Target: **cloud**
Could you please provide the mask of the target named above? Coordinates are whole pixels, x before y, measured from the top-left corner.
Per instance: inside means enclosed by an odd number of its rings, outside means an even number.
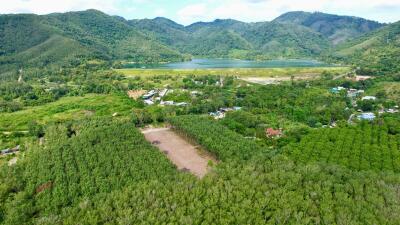
[[[188,24],[199,21],[211,21],[218,18],[230,18],[248,22],[263,21],[269,21],[286,12],[291,11],[318,11],[336,14],[357,16],[384,22],[394,22],[400,20],[400,0],[294,0],[105,0],[10,0],[0,0],[0,13],[27,13],[46,14],[56,12],[76,11],[94,8],[105,12],[109,14],[123,16],[128,19],[161,16],[165,16],[184,24]]]
[[[105,12],[112,13],[116,13],[120,10],[115,6],[116,4],[116,0],[107,1],[97,0],[69,0],[65,1],[43,0],[0,0],[0,13],[19,13],[23,12],[27,13],[46,14],[55,12],[59,12],[74,11],[94,8]]]
[[[334,0],[336,1],[328,0],[295,0],[297,1],[289,0],[220,0],[218,5],[211,4],[210,1],[205,0],[198,3],[186,6],[179,11],[178,16],[178,21],[185,24],[199,20],[208,21],[218,18],[231,18],[248,22],[263,21],[269,21],[286,12],[291,11],[306,11],[313,12],[317,11],[335,14],[357,16],[384,22],[392,22],[400,20],[400,12],[392,9],[400,8],[400,0]]]

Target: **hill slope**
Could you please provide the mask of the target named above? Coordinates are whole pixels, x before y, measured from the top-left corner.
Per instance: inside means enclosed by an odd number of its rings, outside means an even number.
[[[297,11],[299,12],[292,12],[286,13],[275,19],[274,21],[286,23],[292,23],[308,27],[315,31],[320,33],[329,39],[334,45],[353,39],[371,31],[375,30],[385,25],[383,24],[357,17],[343,16],[335,15],[317,12],[313,13],[305,12]]]
[[[7,69],[21,64],[26,67],[31,65],[40,66],[68,64],[79,56],[78,58],[97,58],[107,60],[125,60],[145,62],[148,61],[174,61],[183,59],[181,54],[160,43],[149,36],[142,33],[130,25],[124,20],[109,16],[101,12],[94,10],[79,12],[74,12],[59,14],[52,14],[43,16],[31,15],[6,15],[0,16],[0,65],[8,64]]]
[[[334,54],[338,59],[348,61],[360,66],[362,70],[361,72],[367,74],[383,73],[400,72],[400,22],[396,22],[352,41],[338,46]]]

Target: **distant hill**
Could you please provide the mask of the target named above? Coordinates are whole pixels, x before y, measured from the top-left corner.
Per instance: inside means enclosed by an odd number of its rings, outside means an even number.
[[[287,23],[292,23],[308,27],[328,38],[334,45],[356,38],[364,34],[373,31],[385,25],[374,21],[367,20],[362,18],[346,16],[340,16],[318,12],[313,13],[298,11],[296,12],[289,12],[282,15],[275,19],[274,21],[278,22]]]
[[[76,65],[87,59],[99,59],[111,61],[155,62],[178,61],[192,57],[212,57],[254,59],[293,58],[316,58],[331,51],[337,44],[356,39],[364,34],[369,33],[384,26],[383,24],[355,17],[339,16],[321,13],[293,12],[284,14],[271,22],[245,23],[240,21],[228,19],[224,20],[218,19],[211,22],[198,22],[188,26],[184,26],[166,18],[160,17],[153,19],[132,20],[128,21],[121,17],[108,15],[96,10],[88,10],[79,12],[58,13],[41,16],[29,14],[9,15],[0,15],[0,72],[29,66],[42,67],[66,65]],[[344,47],[339,49],[338,55],[343,55]]]
[[[183,60],[183,56],[178,52],[162,44],[131,26],[127,22],[95,10],[90,10],[81,12],[74,12],[59,14],[52,14],[43,16],[31,15],[0,15],[0,64],[15,65],[21,64],[25,66],[33,65],[38,66],[44,66],[58,64],[69,64],[77,60],[85,58],[97,58],[107,60],[127,60],[140,62],[169,61]]]
[[[341,60],[354,63],[355,65],[360,66],[362,70],[360,73],[370,74],[400,72],[400,21],[399,21],[372,32],[352,41],[339,45],[334,53],[334,56]]]

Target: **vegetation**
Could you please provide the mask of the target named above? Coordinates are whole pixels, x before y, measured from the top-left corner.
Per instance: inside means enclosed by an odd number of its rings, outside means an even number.
[[[222,160],[237,159],[248,159],[252,156],[262,151],[254,142],[246,139],[234,132],[214,122],[209,118],[193,116],[181,116],[172,118],[169,121],[173,126],[175,130],[200,144],[212,153],[216,154],[217,157]]]
[[[6,149],[0,156],[0,224],[279,224],[399,224],[400,147],[399,83],[397,22],[388,26],[357,18],[314,13],[289,13],[272,22],[247,23],[231,20],[218,20],[208,23],[196,23],[186,27],[164,18],[128,21],[93,10],[45,15],[0,15],[0,150]],[[123,62],[161,62],[188,59],[192,55],[261,59],[276,57],[317,57],[352,65],[354,72],[348,67],[311,68],[168,70],[120,69]],[[159,142],[148,143],[138,128],[155,127],[168,126],[195,146],[210,152],[217,160],[209,163],[208,175],[200,179],[172,165],[165,153],[156,148]],[[357,119],[364,111],[377,116],[373,121]],[[354,73],[373,75],[371,79],[361,80]],[[272,84],[253,81],[249,78],[277,81]],[[365,95],[376,95],[376,100],[362,100]],[[344,41],[337,37],[348,38],[350,34],[358,38]],[[10,153],[8,149],[17,147],[19,151]],[[150,92],[155,94],[150,97],[143,95]]]
[[[130,124],[123,122],[114,121],[110,118],[109,120],[90,120],[51,126],[45,131],[46,142],[44,146],[34,145],[16,167],[3,166],[1,176],[1,198],[3,203],[0,207],[0,221],[5,224],[40,223],[40,221],[50,223],[61,213],[64,207],[82,205],[87,199],[100,193],[108,193],[115,190],[122,190],[126,185],[151,180],[166,181],[174,178],[176,174],[174,168],[164,155],[147,143],[139,131]]]
[[[294,143],[286,147],[285,152],[292,158],[297,161],[305,163],[312,161],[324,162],[343,165],[353,170],[393,171],[400,172],[400,151],[399,147],[400,133],[400,123],[388,117],[385,122],[378,122],[374,124],[362,123],[360,126],[331,129],[316,130],[302,138],[301,143]]]
[[[253,69],[246,69],[242,68],[232,69],[199,69],[193,70],[189,69],[185,69],[180,70],[176,69],[172,70],[173,69],[118,69],[117,71],[127,76],[144,76],[142,77],[161,75],[175,76],[198,75],[209,75],[228,76],[251,77],[281,77],[295,75],[296,77],[300,77],[310,75],[318,76],[325,71],[333,73],[341,74],[347,72],[350,68],[342,67],[317,67],[315,68],[275,68]]]

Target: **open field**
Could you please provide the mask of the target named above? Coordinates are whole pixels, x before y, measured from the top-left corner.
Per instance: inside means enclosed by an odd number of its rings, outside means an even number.
[[[387,98],[393,100],[397,102],[400,102],[400,82],[382,82],[377,84],[366,92],[370,95],[375,95],[379,92],[383,92],[385,93]]]
[[[200,178],[204,177],[208,171],[208,164],[210,160],[216,163],[215,159],[203,152],[201,152],[194,146],[186,141],[168,128],[150,128],[142,130],[142,132],[148,141],[158,147],[160,151],[164,152],[171,161],[176,165],[178,169],[187,170],[195,175]]]
[[[228,76],[251,77],[270,77],[289,76],[293,75],[297,76],[308,75],[318,75],[325,71],[328,71],[340,74],[346,72],[351,69],[347,67],[315,67],[313,68],[256,68],[252,69],[248,68],[218,69],[121,69],[115,70],[126,76],[144,76],[167,75],[178,75],[182,76],[189,75],[217,75]]]
[[[110,116],[117,112],[120,115],[128,114],[133,107],[134,101],[129,99],[128,97],[115,95],[102,95],[90,94],[83,97],[66,97],[54,102],[39,106],[29,107],[24,110],[11,113],[0,113],[0,131],[15,131],[28,130],[27,126],[29,122],[34,121],[45,124],[45,123],[57,121],[65,121],[73,119],[77,119],[90,116]]]

